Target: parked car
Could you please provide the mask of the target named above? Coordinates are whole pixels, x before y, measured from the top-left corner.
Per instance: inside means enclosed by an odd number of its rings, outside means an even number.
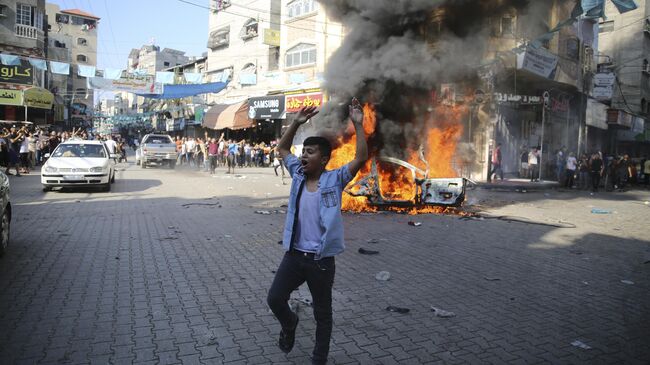
[[[0,218],[0,257],[5,253],[9,243],[10,239],[10,227],[12,215],[12,209],[9,196],[10,192],[10,186],[8,177],[4,173],[0,172],[0,198],[2,205],[2,215]]]
[[[54,187],[85,186],[99,186],[105,191],[110,191],[111,184],[115,179],[115,160],[118,156],[114,154],[110,154],[106,146],[100,141],[93,141],[77,139],[72,139],[62,143],[55,149],[51,155],[46,154],[47,161],[41,169],[41,181],[44,191],[49,191]]]
[[[144,136],[136,153],[136,164],[140,164],[143,169],[152,164],[156,164],[162,166],[166,165],[173,169],[175,167],[177,158],[176,145],[169,135],[161,134],[148,134]]]

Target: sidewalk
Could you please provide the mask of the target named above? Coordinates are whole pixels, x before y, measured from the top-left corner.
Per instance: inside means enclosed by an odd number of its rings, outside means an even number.
[[[486,189],[493,189],[522,190],[548,190],[560,187],[559,183],[555,181],[543,180],[536,182],[531,182],[529,179],[513,178],[512,179],[496,180],[492,180],[491,182],[481,181],[477,181],[478,187]]]

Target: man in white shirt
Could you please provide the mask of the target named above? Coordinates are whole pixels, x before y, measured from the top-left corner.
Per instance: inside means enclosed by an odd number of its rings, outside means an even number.
[[[566,161],[566,176],[565,187],[570,189],[573,187],[575,174],[576,172],[577,164],[577,160],[573,152],[571,152],[568,157]]]
[[[117,143],[113,140],[112,135],[109,135],[104,143],[108,150],[110,154],[114,154],[116,153]]]

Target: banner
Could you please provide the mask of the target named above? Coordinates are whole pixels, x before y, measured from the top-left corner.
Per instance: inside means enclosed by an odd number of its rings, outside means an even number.
[[[6,105],[23,106],[23,96],[21,90],[16,90],[0,89],[0,105]]]
[[[116,80],[122,77],[122,70],[120,69],[106,68],[104,71],[104,77],[105,79]]]
[[[54,95],[46,89],[38,87],[33,87],[23,91],[24,105],[28,107],[44,109],[51,109],[54,99]]]
[[[202,81],[202,73],[194,73],[186,72],[183,74],[187,83],[201,83]]]
[[[163,90],[163,92],[155,94],[136,92],[137,95],[149,98],[158,99],[174,99],[208,93],[217,93],[224,89],[227,85],[227,83],[217,82],[212,83],[198,84],[165,85]]]
[[[316,93],[302,94],[290,95],[286,95],[286,112],[291,113],[298,112],[301,108],[309,106],[321,107],[323,103],[323,96],[322,92],[314,92]]]
[[[84,77],[95,77],[96,75],[96,68],[93,66],[82,65],[78,65],[78,75]]]
[[[47,64],[46,60],[40,59],[28,58],[29,63],[34,67],[37,69],[45,71],[47,70]]]
[[[174,72],[167,72],[157,71],[155,77],[155,79],[156,83],[167,84],[174,84]]]
[[[93,77],[87,78],[87,87],[93,89],[99,89],[111,91],[120,91],[133,93],[152,94],[162,94],[162,85],[154,82],[151,76],[145,76],[141,77],[129,75],[128,77],[124,77],[114,80],[98,77]]]
[[[70,74],[70,64],[66,63],[51,61],[50,62],[50,66],[51,72],[55,74],[68,75]]]
[[[29,85],[33,84],[33,74],[31,66],[13,65],[0,65],[0,82],[20,84]]]
[[[594,100],[589,99],[587,100],[586,119],[586,125],[601,129],[606,130],[608,129],[607,118],[607,105],[598,102]]]
[[[6,54],[0,54],[0,61],[5,65],[10,66],[14,66],[21,65],[21,62],[19,56]]]
[[[285,95],[280,95],[278,96],[255,97],[249,98],[249,106],[248,117],[251,119],[286,119],[285,100]]]

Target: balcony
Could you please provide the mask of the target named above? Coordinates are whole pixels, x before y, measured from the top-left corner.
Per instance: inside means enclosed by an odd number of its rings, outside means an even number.
[[[18,37],[26,38],[30,39],[39,40],[43,40],[44,32],[35,27],[17,24],[15,26],[15,32]]]

